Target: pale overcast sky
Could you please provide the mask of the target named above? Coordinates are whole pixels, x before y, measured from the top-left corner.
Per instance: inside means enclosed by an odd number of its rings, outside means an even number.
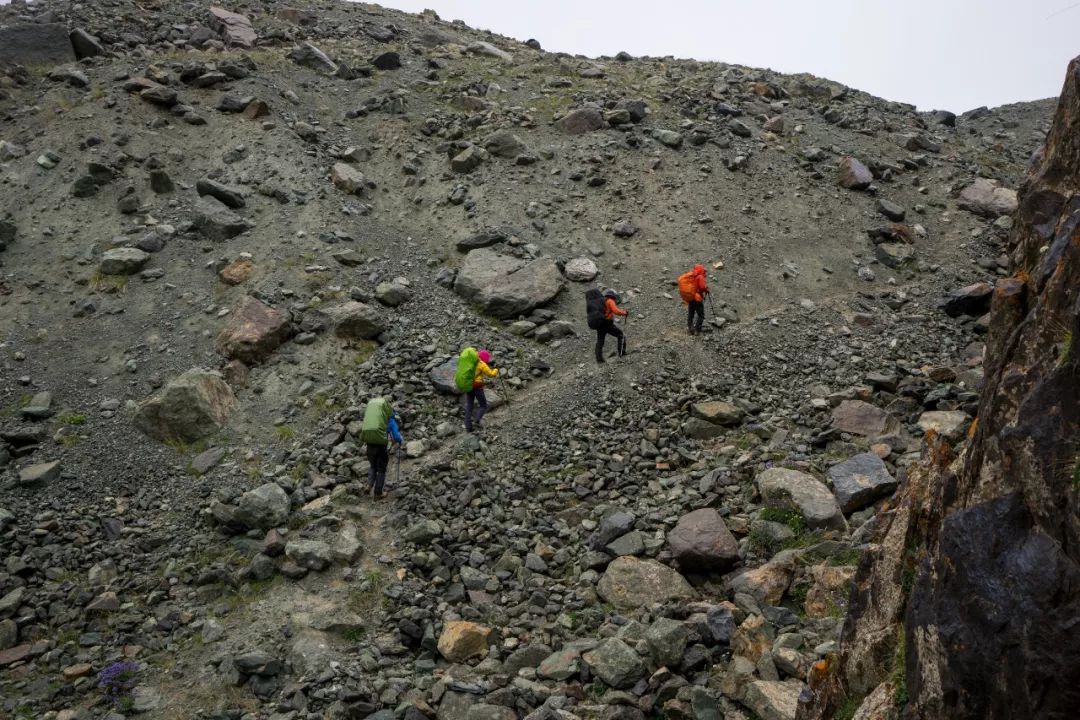
[[[416,13],[430,7],[446,20],[461,19],[471,26],[520,39],[537,38],[545,49],[591,56],[612,55],[621,50],[637,55],[689,57],[770,68],[784,72],[810,72],[889,99],[917,104],[920,109],[947,109],[959,112],[983,105],[992,106],[1059,95],[1068,61],[1080,53],[1080,3],[1075,0],[731,0],[668,0],[645,2],[630,0],[385,0],[380,4]]]

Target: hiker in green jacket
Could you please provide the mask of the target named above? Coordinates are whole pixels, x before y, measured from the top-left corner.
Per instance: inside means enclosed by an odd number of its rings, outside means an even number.
[[[388,445],[391,440],[398,446],[398,453],[404,443],[396,420],[396,416],[388,400],[383,397],[376,397],[369,401],[365,409],[362,425],[361,440],[367,445],[367,457],[369,462],[368,483],[371,496],[377,499],[383,497],[384,485],[389,459]]]

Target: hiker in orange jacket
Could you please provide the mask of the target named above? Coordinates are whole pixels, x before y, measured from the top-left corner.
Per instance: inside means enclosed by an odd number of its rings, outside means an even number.
[[[622,331],[616,326],[614,318],[618,316],[627,317],[628,312],[618,307],[618,294],[611,288],[604,290],[604,321],[602,326],[597,329],[596,354],[596,362],[604,363],[603,349],[607,335],[611,335],[617,339],[617,354],[621,356],[625,355],[625,337]]]
[[[679,277],[679,290],[684,303],[688,305],[688,334],[701,333],[704,320],[704,297],[710,293],[706,279],[706,270],[703,264],[696,264],[693,270]]]

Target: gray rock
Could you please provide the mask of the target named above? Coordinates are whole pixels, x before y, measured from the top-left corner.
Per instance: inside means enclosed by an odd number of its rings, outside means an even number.
[[[663,129],[656,129],[653,133],[654,138],[666,146],[677,149],[683,144],[683,134],[674,131]]]
[[[457,366],[457,358],[452,358],[430,370],[429,376],[434,387],[440,392],[451,395],[460,395],[455,383],[455,377]]]
[[[238,235],[253,227],[253,224],[233,212],[217,199],[209,196],[201,196],[196,204],[193,224],[207,239],[220,241],[229,239]]]
[[[22,468],[19,472],[19,484],[25,486],[39,485],[54,481],[60,476],[61,469],[61,465],[60,461],[50,461],[52,462],[39,463]]]
[[[873,176],[869,169],[855,158],[851,157],[845,157],[841,159],[838,169],[838,181],[841,186],[848,189],[863,190],[869,187],[873,182]]]
[[[53,414],[52,405],[52,394],[46,391],[42,391],[35,394],[31,399],[28,404],[20,409],[20,413],[23,418],[31,420],[42,420],[48,418]]]
[[[15,24],[0,28],[0,65],[16,63],[26,66],[46,66],[63,64],[77,59],[65,25],[58,23],[34,23],[32,24]]]
[[[877,201],[877,211],[887,218],[896,222],[901,222],[906,218],[906,210],[901,206],[888,200],[882,198]]]
[[[243,191],[238,188],[226,185],[209,178],[201,178],[196,183],[196,190],[200,196],[210,196],[218,200],[227,207],[236,209],[245,207],[246,203]]]
[[[557,121],[554,125],[561,131],[569,135],[577,135],[601,129],[607,125],[601,112],[594,108],[580,108],[570,112]]]
[[[193,459],[189,465],[190,470],[195,474],[200,476],[205,474],[220,462],[227,451],[223,448],[218,447],[209,449],[199,454]]]
[[[754,680],[746,688],[743,702],[761,720],[795,720],[798,705],[798,699],[802,689],[802,683],[797,681],[776,681]]]
[[[150,437],[163,441],[180,440],[186,442],[192,442],[219,430],[228,418],[236,402],[232,390],[219,373],[200,369],[191,369],[168,383],[162,391],[139,405],[133,417],[135,426]]]
[[[536,668],[548,657],[552,654],[551,648],[546,645],[534,643],[517,649],[509,655],[503,664],[504,671],[511,676],[516,676],[519,670],[525,668]]]
[[[451,168],[454,172],[461,173],[468,173],[477,168],[483,161],[483,157],[479,149],[475,146],[470,146],[456,155],[451,160]]]
[[[513,159],[529,152],[528,148],[520,138],[508,130],[500,130],[488,136],[483,142],[483,146],[491,155],[502,158]]]
[[[425,519],[412,526],[405,532],[404,537],[406,541],[414,544],[423,545],[427,544],[438,537],[442,534],[442,526],[437,520]]]
[[[328,75],[332,75],[338,71],[338,66],[323,52],[318,48],[309,42],[304,42],[290,51],[289,56],[294,62],[303,66],[311,68]]]
[[[676,667],[681,663],[688,639],[688,630],[682,622],[667,618],[660,618],[649,627],[645,634],[645,639],[649,648],[650,656],[656,666]]]
[[[670,568],[654,560],[639,560],[633,557],[626,556],[615,559],[607,568],[597,586],[597,592],[605,600],[620,608],[632,608],[647,607],[653,604],[694,597],[695,593],[687,581],[681,575]]]
[[[351,339],[372,339],[378,337],[386,328],[385,323],[375,308],[367,304],[355,301],[350,301],[340,305],[326,308],[324,312],[333,321],[335,334],[340,337]]]
[[[375,290],[375,298],[382,304],[389,307],[398,307],[412,298],[412,290],[407,286],[394,282],[385,282],[379,284]]]
[[[810,528],[828,528],[843,529],[845,525],[843,516],[835,498],[825,485],[810,475],[794,470],[774,466],[757,475],[755,481],[765,502],[770,506],[796,510],[801,514]]]
[[[745,414],[740,408],[733,404],[723,401],[714,400],[705,402],[694,403],[691,407],[691,413],[694,417],[699,418],[713,424],[725,426],[734,426],[740,424],[744,418]]]
[[[77,28],[70,33],[69,38],[76,57],[81,60],[85,58],[99,56],[106,54],[105,50],[98,38],[90,34],[81,28]]]
[[[618,689],[630,687],[645,674],[645,667],[635,651],[619,638],[608,638],[592,650],[583,654],[582,658],[587,664],[592,672],[605,683],[611,687]]]
[[[137,248],[131,247],[122,247],[108,250],[102,254],[99,270],[104,275],[131,275],[142,269],[150,259],[150,254]]]
[[[22,586],[18,586],[13,589],[0,598],[0,618],[6,618],[15,614],[26,598],[26,588]]]
[[[632,530],[608,544],[605,549],[611,554],[617,557],[632,555],[642,555],[645,551],[645,547],[644,538],[641,532],[636,530]]]
[[[636,519],[634,515],[624,511],[618,510],[604,514],[597,528],[587,540],[587,546],[595,550],[601,550],[617,538],[629,532],[633,529]]]
[[[966,412],[955,410],[949,411],[930,411],[922,413],[917,422],[918,426],[924,433],[932,431],[946,438],[951,442],[957,442],[963,438],[971,424],[972,418]]]
[[[290,508],[289,498],[279,485],[275,483],[266,483],[241,495],[237,502],[237,508],[235,514],[236,519],[245,526],[249,528],[266,530],[283,525],[288,520]]]
[[[667,535],[667,541],[673,556],[683,570],[689,572],[724,572],[731,569],[739,560],[738,544],[718,512],[711,508],[705,508],[688,513],[681,517],[676,525]]]
[[[985,178],[977,178],[974,183],[963,190],[957,202],[959,207],[981,216],[993,218],[1011,214],[1017,209],[1018,203],[1016,191],[1008,188],[1002,187],[998,181]]]
[[[588,282],[593,280],[597,276],[599,271],[596,265],[591,259],[583,257],[579,257],[573,259],[566,263],[564,272],[567,279],[574,282]]]
[[[504,319],[526,313],[553,300],[563,288],[562,277],[554,261],[549,258],[542,258],[526,263],[510,257],[501,255],[488,249],[470,251],[458,273],[454,289],[458,294],[475,303],[486,313]]]
[[[331,548],[327,543],[321,541],[299,539],[291,540],[285,546],[285,556],[301,567],[311,570],[320,571],[330,566],[333,560]]]
[[[882,243],[875,246],[875,258],[884,265],[891,268],[899,268],[909,263],[913,259],[915,254],[912,246],[901,243]]]
[[[833,492],[842,511],[847,514],[865,507],[878,499],[895,491],[898,482],[890,474],[882,459],[874,453],[863,453],[830,467],[827,474],[833,488]]]

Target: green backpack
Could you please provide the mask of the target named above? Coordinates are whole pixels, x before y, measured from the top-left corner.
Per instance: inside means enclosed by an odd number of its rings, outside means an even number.
[[[361,436],[363,443],[373,445],[388,445],[387,427],[393,412],[389,403],[384,397],[377,397],[367,403],[362,423]]]
[[[459,358],[455,375],[455,384],[458,390],[464,393],[472,390],[474,381],[476,368],[479,361],[478,351],[473,347],[467,347],[462,352]]]

